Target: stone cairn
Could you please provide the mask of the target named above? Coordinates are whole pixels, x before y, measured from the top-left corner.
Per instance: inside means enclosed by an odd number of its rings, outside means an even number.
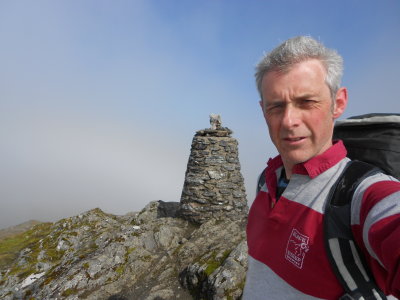
[[[236,219],[241,218],[247,215],[248,209],[244,185],[244,181],[240,171],[240,165],[238,157],[238,143],[235,139],[231,137],[232,131],[225,127],[221,127],[221,119],[219,115],[212,114],[210,117],[211,128],[197,131],[193,139],[185,177],[184,185],[180,202],[180,215],[184,218],[194,223],[201,224],[212,218],[226,218]]]

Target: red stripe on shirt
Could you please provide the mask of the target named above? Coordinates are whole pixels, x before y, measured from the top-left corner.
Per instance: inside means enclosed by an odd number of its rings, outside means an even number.
[[[379,202],[386,197],[400,190],[400,182],[394,181],[387,181],[380,181],[370,185],[364,192],[360,212],[360,223],[362,227],[368,214],[373,207]]]

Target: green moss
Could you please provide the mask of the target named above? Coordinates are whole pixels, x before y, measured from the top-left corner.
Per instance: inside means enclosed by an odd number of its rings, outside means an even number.
[[[112,283],[113,282],[115,281],[110,277],[108,277],[105,283],[108,284]]]
[[[115,268],[115,272],[120,275],[122,275],[124,273],[125,269],[124,265],[119,265],[119,266]]]
[[[128,255],[136,250],[136,247],[130,247],[132,248],[128,248],[127,251],[127,255]]]
[[[60,276],[62,272],[59,270],[57,271],[54,267],[47,275],[45,279],[42,283],[41,285],[42,287],[49,284],[51,282],[55,279],[56,279]]]
[[[224,262],[231,252],[231,250],[225,250],[221,257],[217,259],[217,255],[215,251],[212,254],[210,258],[205,262],[206,266],[205,271],[206,275],[209,276],[219,267],[220,267],[223,262]]]
[[[232,251],[233,250],[227,250],[225,251],[224,252],[222,257],[222,261],[225,261]]]
[[[45,248],[45,252],[47,260],[51,262],[56,262],[60,260],[65,252],[66,251],[59,251],[56,249],[56,245],[53,245],[49,244],[44,246]]]
[[[207,268],[206,266],[205,273],[208,275],[206,276],[210,276],[221,264],[220,262],[216,261],[211,261],[207,263]]]
[[[177,246],[177,248],[175,248],[173,252],[173,256],[177,255],[180,251],[184,245],[183,244],[179,244],[181,245]]]
[[[78,290],[77,292],[77,289],[73,288],[70,288],[66,290],[61,294],[64,297],[68,297],[68,296],[77,294]]]
[[[85,259],[88,255],[94,253],[99,248],[95,241],[92,241],[83,248],[79,250],[79,254],[78,256],[80,260],[81,260]],[[94,239],[94,240],[98,238],[96,237],[92,238]]]

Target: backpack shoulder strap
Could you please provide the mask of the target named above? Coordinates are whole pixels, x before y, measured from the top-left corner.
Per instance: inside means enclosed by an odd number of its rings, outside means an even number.
[[[266,176],[265,178],[266,167],[260,174],[258,178],[256,191],[256,195],[258,194],[264,185],[265,183],[266,185]]]
[[[340,299],[387,299],[383,292],[379,288],[374,281],[374,279],[363,257],[362,253],[358,248],[353,238],[350,221],[351,215],[351,202],[355,191],[359,184],[366,178],[380,171],[377,167],[360,161],[350,161],[330,191],[325,209],[324,222],[324,232],[325,246],[333,271],[346,292]]]

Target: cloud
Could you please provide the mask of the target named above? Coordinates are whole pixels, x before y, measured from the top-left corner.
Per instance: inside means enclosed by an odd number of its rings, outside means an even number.
[[[72,115],[65,115],[51,118],[42,116],[25,118],[24,124],[16,124],[8,131],[3,130],[0,135],[3,142],[1,153],[2,160],[7,159],[0,171],[0,196],[2,200],[1,220],[0,227],[34,218],[42,220],[53,219],[73,215],[94,207],[99,207],[110,213],[123,214],[129,211],[138,211],[151,200],[179,201],[188,154],[185,147],[172,135],[167,138],[163,132],[150,132],[138,124],[135,129],[97,119],[74,119]]]

